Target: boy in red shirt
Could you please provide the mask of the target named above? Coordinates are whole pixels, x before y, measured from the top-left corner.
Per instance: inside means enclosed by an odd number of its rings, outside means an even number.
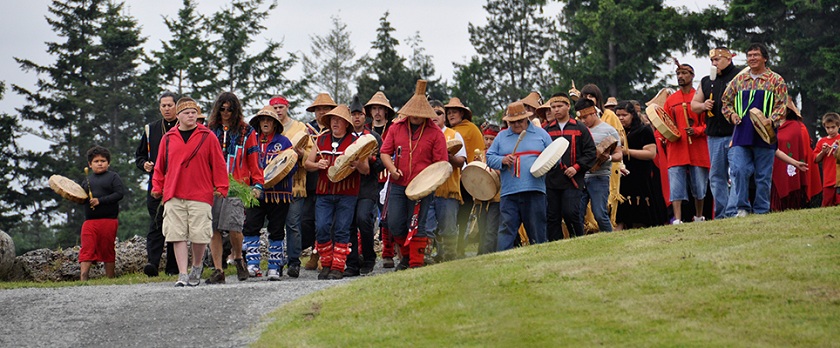
[[[823,162],[822,167],[823,181],[823,196],[822,207],[834,206],[840,203],[840,195],[837,194],[835,189],[836,183],[836,166],[833,159],[833,155],[837,150],[838,140],[838,128],[840,128],[840,115],[833,112],[828,112],[822,118],[822,122],[828,136],[819,139],[814,149],[815,159],[817,163]],[[824,158],[828,160],[823,163]]]

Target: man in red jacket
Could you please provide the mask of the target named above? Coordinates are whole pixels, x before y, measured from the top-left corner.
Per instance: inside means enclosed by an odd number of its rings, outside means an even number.
[[[181,98],[176,105],[176,112],[179,124],[166,133],[162,138],[152,180],[152,198],[162,198],[164,210],[163,233],[167,242],[172,242],[179,272],[179,279],[174,286],[199,285],[202,269],[203,255],[212,235],[211,218],[211,207],[214,196],[227,196],[229,184],[219,142],[204,125],[197,125],[197,117],[200,113],[200,108],[192,98]],[[192,242],[193,263],[191,271],[187,274],[188,251],[187,241]]]

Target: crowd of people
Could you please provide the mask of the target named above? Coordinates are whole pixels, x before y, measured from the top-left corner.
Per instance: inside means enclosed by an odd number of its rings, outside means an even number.
[[[427,99],[422,79],[409,102],[396,110],[380,91],[363,104],[357,95],[349,105],[338,104],[326,93],[319,94],[306,110],[315,116],[306,124],[289,117],[289,100],[277,95],[247,123],[240,100],[231,92],[220,93],[206,122],[196,101],[167,92],[158,99],[162,118],[146,126],[136,153],[136,167],[150,175],[147,204],[150,216],[145,274],[157,277],[164,248],[168,249],[165,273],[179,276],[175,286],[195,286],[201,281],[205,248],[209,244],[214,269],[205,284],[224,284],[227,252],[240,280],[262,277],[260,230],[267,227],[267,280],[300,277],[302,249],[313,250],[303,269],[318,272],[318,279],[337,279],[371,273],[376,265],[375,240],[382,240],[381,267],[401,270],[462,258],[470,241],[478,241],[478,254],[620,229],[738,217],[804,207],[821,193],[823,206],[837,205],[838,114],[829,112],[821,118],[827,134],[814,146],[782,78],[767,67],[768,51],[761,43],[747,48],[747,67],[740,69],[732,64],[733,51],[719,46],[708,55],[716,71],[694,88],[695,68],[676,62],[677,91],[662,92],[646,104],[604,96],[595,84],[550,96],[545,102],[537,91],[507,105],[501,125],[473,123],[472,111],[455,96],[446,103]],[[481,194],[464,185],[470,167],[497,179],[485,182]],[[232,183],[246,185],[257,204],[246,207],[241,196],[228,195]],[[107,152],[98,149],[88,156],[98,176],[106,172]],[[116,194],[90,203],[115,205]],[[270,179],[281,162],[285,169],[281,180]],[[351,149],[369,148],[362,156],[352,156]],[[107,219],[115,220],[116,212],[108,211]],[[418,194],[418,185],[429,189]],[[194,258],[189,262],[188,243]],[[113,251],[105,257],[113,263]]]

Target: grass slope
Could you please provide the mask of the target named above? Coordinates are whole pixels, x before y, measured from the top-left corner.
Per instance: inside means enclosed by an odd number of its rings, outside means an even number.
[[[293,346],[297,347],[378,346],[597,346],[836,346],[840,344],[840,241],[836,226],[840,220],[840,207],[789,212],[710,222],[625,231],[539,245],[360,280],[306,296],[276,311],[255,347]]]

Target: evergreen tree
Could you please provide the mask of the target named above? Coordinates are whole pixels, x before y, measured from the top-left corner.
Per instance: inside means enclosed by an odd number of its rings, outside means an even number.
[[[513,1],[495,0],[488,0],[484,8],[488,13],[487,24],[481,27],[469,24],[470,41],[476,50],[481,63],[486,66],[486,75],[478,77],[490,82],[489,98],[496,107],[503,108],[509,103],[520,99],[539,86],[544,77],[546,67],[543,63],[546,57],[549,38],[547,29],[553,24],[551,20],[540,15],[545,1],[535,0],[517,0]]]
[[[243,107],[250,108],[253,113],[266,104],[269,98],[276,94],[282,94],[289,98],[293,109],[300,101],[300,96],[305,93],[303,83],[289,80],[283,75],[297,62],[297,57],[292,53],[280,54],[281,43],[268,40],[264,49],[256,54],[250,54],[249,49],[256,37],[266,28],[263,22],[268,19],[270,11],[277,7],[276,0],[265,9],[261,9],[265,0],[236,0],[212,16],[207,24],[211,38],[210,44],[212,56],[211,67],[215,68],[213,82],[204,91],[203,95],[214,99],[219,92],[228,91],[235,93],[243,103]]]
[[[409,37],[406,41],[412,52],[411,56],[408,57],[408,69],[415,74],[418,79],[423,79],[427,81],[427,94],[430,99],[434,99],[444,101],[450,96],[447,93],[447,87],[445,83],[441,81],[441,77],[435,77],[435,70],[433,62],[433,57],[429,54],[427,54],[425,49],[422,45],[423,41],[418,30],[413,36]]]
[[[329,33],[323,36],[311,35],[311,52],[309,56],[304,55],[302,63],[306,77],[310,82],[308,90],[308,99],[321,92],[328,92],[337,103],[349,103],[352,97],[351,84],[355,81],[361,63],[355,60],[355,51],[350,41],[350,33],[347,29],[347,25],[341,22],[339,17],[331,17],[333,26]]]
[[[452,96],[459,97],[464,104],[470,107],[474,116],[473,122],[479,125],[484,121],[492,121],[499,125],[501,120],[499,109],[489,98],[490,94],[494,89],[491,82],[483,77],[489,75],[488,66],[484,65],[478,57],[472,57],[468,63],[464,64],[454,64],[455,70],[451,90]]]
[[[122,13],[122,3],[96,0],[56,0],[48,7],[52,16],[46,19],[64,42],[47,42],[48,52],[57,58],[52,65],[41,65],[26,59],[15,58],[24,70],[38,72],[38,89],[34,92],[14,84],[13,89],[27,98],[28,104],[18,110],[23,119],[34,121],[41,125],[38,130],[31,130],[32,134],[50,142],[49,150],[24,159],[23,168],[26,174],[21,186],[30,202],[27,211],[34,222],[28,225],[40,229],[45,223],[57,232],[56,242],[64,247],[78,242],[78,233],[83,219],[82,206],[61,199],[43,185],[51,174],[60,174],[76,180],[83,178],[87,149],[96,143],[108,146],[112,153],[111,166],[122,176],[131,198],[139,186],[139,172],[126,168],[136,143],[135,136],[143,120],[137,112],[147,107],[150,96],[144,95],[149,89],[140,85],[138,65],[143,55],[142,42],[136,21]],[[124,199],[121,203],[123,211],[146,208],[136,199]],[[139,223],[130,222],[123,225],[121,232],[129,233],[133,226],[144,226]]]
[[[673,85],[673,78],[658,82],[655,75],[661,71],[661,65],[669,61],[673,51],[687,51],[689,46],[707,42],[709,38],[702,34],[701,28],[705,15],[689,13],[685,7],[679,10],[665,5],[663,0],[642,0],[626,2],[614,0],[585,1],[581,0],[564,0],[565,5],[559,17],[559,29],[552,41],[555,45],[549,64],[556,75],[577,82],[579,87],[586,83],[595,83],[609,96],[615,96],[624,99],[640,99],[655,94],[657,89],[666,85]],[[646,91],[637,91],[637,86],[649,87]],[[565,88],[570,88],[570,81],[565,81]]]
[[[196,11],[197,3],[193,0],[183,0],[183,5],[175,19],[164,17],[164,22],[171,34],[170,40],[161,42],[162,46],[161,50],[151,52],[154,58],[147,61],[159,80],[159,86],[172,91],[181,96],[189,96],[204,104],[211,103],[217,91],[208,89],[214,76],[210,62],[209,43],[203,38],[207,35],[204,25],[207,19]]]
[[[389,11],[381,17],[376,40],[372,42],[372,47],[378,54],[372,59],[365,61],[366,68],[358,80],[358,93],[362,99],[369,98],[380,90],[389,98],[391,105],[397,108],[405,104],[413,94],[417,76],[410,71],[405,65],[405,59],[398,54],[396,50],[400,42],[390,34],[395,30],[388,21]]]

